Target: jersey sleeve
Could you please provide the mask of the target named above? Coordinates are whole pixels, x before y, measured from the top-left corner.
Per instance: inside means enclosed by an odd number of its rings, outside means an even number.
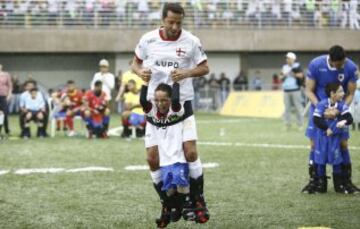
[[[340,114],[343,115],[347,113],[350,113],[350,107],[345,103],[341,103],[340,107],[339,108]]]
[[[356,83],[359,78],[359,70],[355,65],[352,69],[351,67],[349,74],[350,74],[350,81]]]
[[[137,45],[135,49],[135,56],[138,61],[141,62],[146,59],[147,55],[147,42],[145,37],[142,37]]]
[[[317,70],[318,72],[316,64],[314,61],[311,61],[308,67],[307,73],[307,77],[310,79],[315,80],[317,76]]]
[[[202,63],[207,60],[207,56],[201,44],[199,39],[195,37],[193,47],[192,53],[193,58],[193,62],[197,65],[198,65]]]

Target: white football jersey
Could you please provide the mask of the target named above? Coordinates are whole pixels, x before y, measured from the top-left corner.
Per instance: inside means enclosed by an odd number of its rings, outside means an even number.
[[[160,114],[157,108],[155,103],[152,102],[152,108],[147,114],[146,112],[146,116],[151,118],[155,124],[156,123],[164,124],[173,122],[179,119],[183,116],[185,112],[184,107],[182,102],[181,104],[181,109],[178,111],[177,112],[172,110],[171,105],[168,112],[165,116],[164,114],[164,116]]]
[[[200,40],[189,32],[182,29],[180,36],[175,40],[166,40],[161,36],[163,29],[159,28],[143,35],[135,50],[135,54],[138,59],[143,62],[143,68],[149,68],[152,72],[151,78],[149,85],[147,100],[154,100],[154,92],[157,86],[161,83],[165,83],[170,85],[174,84],[170,76],[170,72],[175,69],[191,69],[207,60],[207,57],[201,45]],[[180,86],[180,101],[184,101],[193,100],[194,96],[194,91],[192,83],[192,78],[187,78],[179,82]]]

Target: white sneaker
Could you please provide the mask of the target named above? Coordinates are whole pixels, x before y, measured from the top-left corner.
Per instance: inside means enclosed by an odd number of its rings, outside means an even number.
[[[69,131],[68,135],[67,133],[68,137],[74,137],[76,135],[75,131],[71,130],[73,131]]]

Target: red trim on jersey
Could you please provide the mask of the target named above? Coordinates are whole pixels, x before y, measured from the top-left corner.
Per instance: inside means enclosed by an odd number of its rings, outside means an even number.
[[[136,55],[136,52],[135,54],[135,58],[138,63],[141,64],[143,63],[143,60]]]
[[[204,60],[198,64],[196,65],[198,66],[207,62],[207,59]]]
[[[164,28],[162,27],[160,27],[159,31],[159,35],[162,40],[167,41],[174,41],[178,40],[181,35],[182,31],[181,29],[179,33],[175,38],[165,38],[164,33]]]

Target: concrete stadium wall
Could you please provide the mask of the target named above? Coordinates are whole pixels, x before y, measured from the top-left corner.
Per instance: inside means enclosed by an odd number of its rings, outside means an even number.
[[[94,74],[98,69],[98,63],[100,59],[105,58],[109,60],[112,67],[112,72],[114,69],[114,54],[20,54],[9,53],[5,54],[0,54],[0,62],[3,66],[5,71],[9,72],[13,75],[18,75],[22,83],[30,76],[47,88],[56,88],[66,83],[66,81],[71,79],[75,81],[78,86],[82,88],[88,88]]]
[[[349,51],[360,51],[360,32],[352,30],[320,30],[316,29],[312,30],[258,29],[213,29],[211,30],[197,30],[193,33],[198,36],[202,41],[204,48],[208,51],[221,52],[286,51],[292,50],[297,51],[324,51],[334,44],[342,44]],[[98,52],[102,53],[107,52],[115,53],[122,52],[132,52],[141,35],[148,30],[131,29],[133,30],[123,29],[94,30],[58,29],[54,30],[40,29],[1,29],[0,44],[0,52],[16,52],[20,53],[29,52],[65,52],[69,53],[84,52]]]

